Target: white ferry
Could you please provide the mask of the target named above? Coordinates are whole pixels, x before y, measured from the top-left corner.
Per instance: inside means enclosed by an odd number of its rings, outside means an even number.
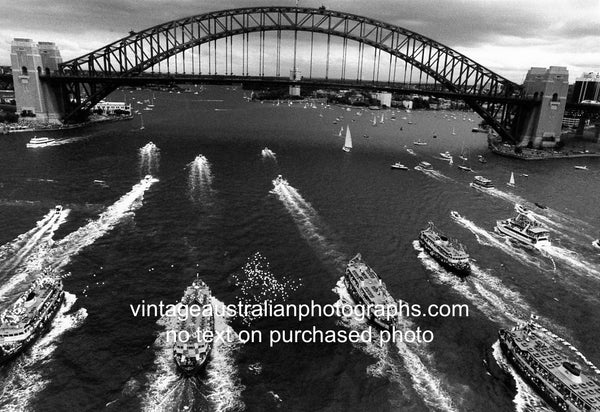
[[[522,211],[518,211],[517,217],[498,221],[495,230],[498,233],[509,237],[529,246],[536,247],[550,245],[549,235],[549,231],[543,227],[532,217]]]
[[[34,148],[52,146],[57,144],[57,142],[53,139],[46,137],[33,137],[26,145],[27,148]]]
[[[495,187],[494,186],[491,180],[483,177],[481,176],[475,176],[473,181],[470,185],[471,187],[483,189],[492,189]]]

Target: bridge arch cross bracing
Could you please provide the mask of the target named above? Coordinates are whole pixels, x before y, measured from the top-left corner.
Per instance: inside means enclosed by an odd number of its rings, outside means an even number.
[[[167,22],[130,35],[87,54],[61,64],[59,70],[64,75],[83,77],[135,77],[164,60],[179,53],[205,43],[246,33],[273,31],[304,31],[329,35],[356,41],[360,44],[368,45],[397,57],[429,76],[449,91],[473,96],[473,101],[468,102],[472,107],[498,130],[503,126],[496,121],[497,115],[486,110],[477,102],[489,98],[504,97],[509,98],[518,95],[521,90],[520,86],[486,68],[453,49],[427,37],[407,29],[363,16],[319,8],[283,7],[274,6],[231,9],[206,13]],[[112,90],[105,88],[88,97],[82,107],[88,109]]]

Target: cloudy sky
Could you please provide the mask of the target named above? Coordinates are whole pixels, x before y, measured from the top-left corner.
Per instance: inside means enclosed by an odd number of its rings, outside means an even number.
[[[530,66],[567,66],[571,83],[584,72],[600,72],[600,0],[330,0],[299,0],[300,6],[318,7],[322,4],[328,8],[363,15],[397,25],[424,35],[453,48],[492,70],[520,84]],[[29,0],[25,2],[3,1],[0,16],[0,65],[10,65],[10,43],[14,37],[32,38],[36,41],[53,41],[59,46],[64,61],[80,56],[127,35],[130,30],[138,31],[171,20],[212,11],[239,7],[273,5],[294,6],[295,0],[266,1],[250,0]]]

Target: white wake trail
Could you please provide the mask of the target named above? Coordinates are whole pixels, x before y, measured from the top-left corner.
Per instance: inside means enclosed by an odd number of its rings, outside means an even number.
[[[202,155],[198,155],[193,161],[188,164],[189,169],[188,184],[188,192],[191,199],[196,202],[206,198],[206,195],[209,195],[213,192],[211,187],[213,178],[211,170],[211,166],[207,158]]]

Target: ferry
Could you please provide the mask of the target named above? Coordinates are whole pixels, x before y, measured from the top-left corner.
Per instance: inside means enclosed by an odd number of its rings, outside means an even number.
[[[409,170],[408,167],[407,167],[399,162],[397,162],[391,165],[391,169],[408,170]]]
[[[396,323],[396,316],[392,316],[389,309],[396,306],[396,302],[387,290],[386,286],[377,273],[366,264],[359,253],[348,262],[344,277],[344,283],[351,296],[357,304],[364,305],[368,311],[370,320],[377,326],[383,329],[390,330]]]
[[[48,330],[64,299],[64,294],[62,282],[60,278],[47,274],[41,274],[33,283],[0,317],[0,366],[16,357],[32,344],[44,333]]]
[[[584,412],[600,412],[600,385],[597,378],[591,374],[600,374],[599,370],[589,361],[580,362],[585,358],[573,356],[579,353],[563,339],[558,337],[533,321],[509,329],[500,329],[498,333],[501,349],[522,378],[532,387],[557,411]],[[553,337],[558,339],[563,345],[553,341]],[[583,364],[583,369],[579,362]]]
[[[186,315],[185,319],[180,320],[177,326],[178,336],[181,331],[187,331],[191,338],[186,342],[175,342],[173,349],[173,356],[175,363],[182,374],[188,377],[196,375],[205,365],[212,348],[212,339],[206,339],[203,333],[211,331],[214,335],[214,313],[211,301],[211,294],[209,288],[202,280],[197,277],[192,284],[185,291],[180,304],[187,307]]]
[[[549,235],[549,231],[540,224],[524,210],[517,209],[517,216],[513,218],[498,221],[495,230],[498,234],[504,235],[510,238],[518,241],[528,246],[536,247],[550,245]]]
[[[473,182],[469,185],[474,188],[486,189],[492,189],[495,187],[494,186],[491,180],[483,177],[481,176],[475,176]]]
[[[57,144],[57,142],[53,139],[46,137],[33,137],[26,145],[27,148],[33,148],[44,147],[53,146]]]
[[[422,170],[428,171],[433,170],[433,168],[431,164],[427,162],[423,161],[421,162],[420,162],[416,168],[420,168]]]
[[[454,239],[449,238],[436,228],[432,222],[428,222],[428,227],[420,232],[419,241],[422,246],[434,259],[453,272],[460,276],[465,276],[470,274],[470,263],[469,256],[465,250],[464,246]]]

